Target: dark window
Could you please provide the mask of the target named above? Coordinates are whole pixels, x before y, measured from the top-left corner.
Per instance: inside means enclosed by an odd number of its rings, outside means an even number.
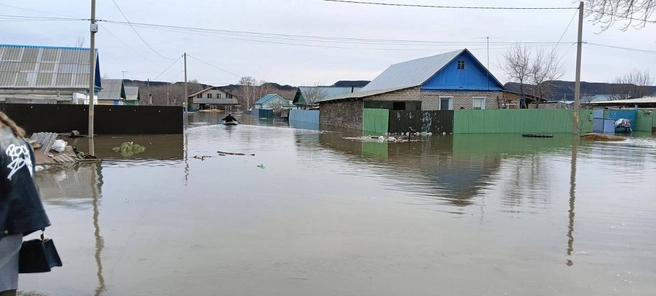
[[[406,103],[404,102],[394,102],[393,105],[393,110],[395,110],[404,111],[406,108]]]
[[[457,61],[457,69],[460,70],[464,70],[465,68],[465,62],[464,60],[461,60]]]
[[[202,98],[202,94],[198,94],[197,97],[198,98]]]
[[[208,93],[207,96],[208,99],[212,98],[212,94],[210,93]]]
[[[219,94],[221,93],[217,94],[217,99],[221,99],[221,94]]]

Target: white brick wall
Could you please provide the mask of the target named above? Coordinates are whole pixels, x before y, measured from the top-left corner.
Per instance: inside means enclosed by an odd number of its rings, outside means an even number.
[[[473,98],[486,98],[486,104],[485,109],[499,109],[499,101],[502,100],[502,92],[471,92],[463,91],[461,92],[425,92],[421,94],[422,102],[422,110],[430,111],[439,110],[440,101],[440,97],[452,97],[453,99],[452,106],[454,111],[462,108],[467,109],[473,109]]]

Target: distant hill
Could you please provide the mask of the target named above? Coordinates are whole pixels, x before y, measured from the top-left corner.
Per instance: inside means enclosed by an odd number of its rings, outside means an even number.
[[[549,83],[550,88],[547,92],[546,99],[554,101],[559,100],[574,100],[574,96],[575,82],[569,81],[553,81]],[[626,89],[627,85],[608,83],[585,82],[581,82],[581,95],[616,94],[618,89]],[[520,83],[509,82],[504,85],[507,91],[520,92]],[[647,95],[656,93],[656,86],[645,87]],[[534,85],[528,85],[524,84],[524,93],[532,93]]]

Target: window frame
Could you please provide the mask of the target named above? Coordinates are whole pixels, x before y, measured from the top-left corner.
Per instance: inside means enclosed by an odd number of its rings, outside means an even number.
[[[457,60],[457,70],[465,70],[466,68],[466,61],[464,60]],[[461,66],[462,64],[462,68]]]
[[[442,111],[442,99],[448,99],[449,101],[447,110],[443,110],[445,111],[454,110],[454,104],[453,106],[454,101],[454,97],[452,96],[439,96],[438,99],[438,110]]]
[[[472,110],[485,110],[486,108],[487,97],[472,97]],[[481,100],[482,104],[480,109],[477,109],[475,105],[476,100]]]

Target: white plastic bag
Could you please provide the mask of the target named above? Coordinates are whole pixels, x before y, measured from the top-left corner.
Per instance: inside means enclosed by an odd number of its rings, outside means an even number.
[[[65,141],[61,140],[55,140],[51,148],[51,150],[61,153],[64,151],[67,144]]]

